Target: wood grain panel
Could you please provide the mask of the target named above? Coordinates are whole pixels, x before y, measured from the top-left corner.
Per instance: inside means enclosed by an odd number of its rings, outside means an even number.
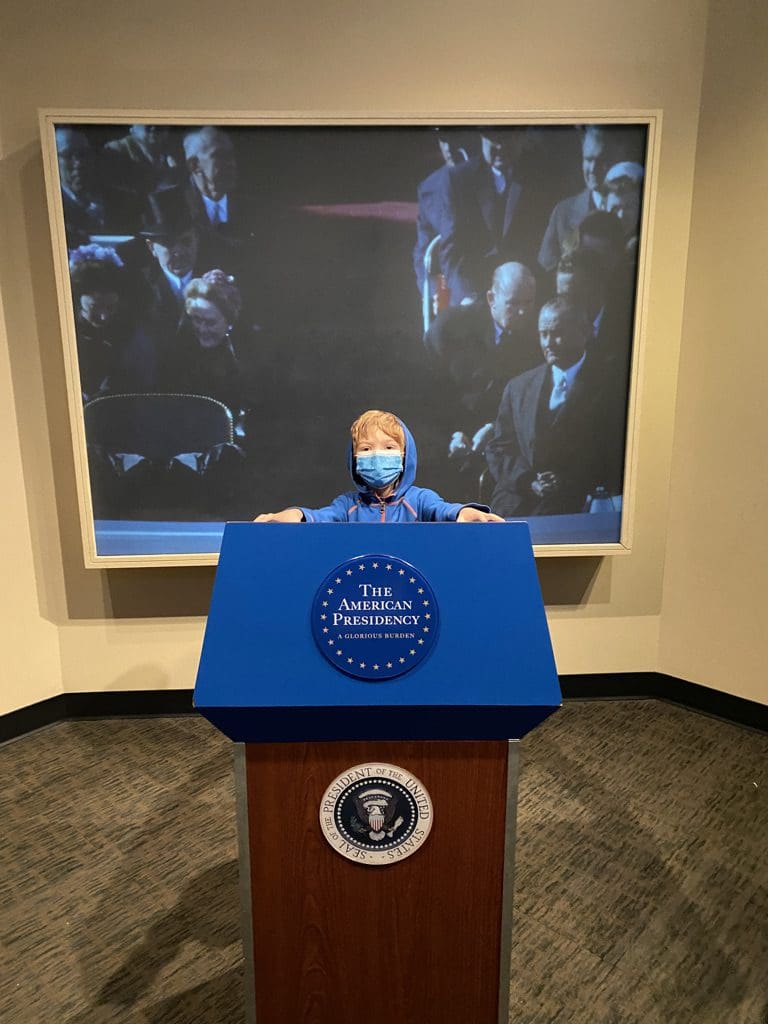
[[[258,1024],[460,1024],[496,1024],[506,789],[507,742],[356,742],[313,744],[251,744],[246,749]],[[412,857],[390,866],[372,867],[350,862],[334,851],[321,835],[318,818],[321,797],[332,779],[357,763],[379,760],[396,764],[421,778],[433,800],[434,824],[430,838]]]

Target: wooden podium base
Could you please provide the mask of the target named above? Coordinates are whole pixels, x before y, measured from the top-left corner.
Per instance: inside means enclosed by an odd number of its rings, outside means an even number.
[[[358,741],[354,742],[237,745],[236,758],[244,944],[246,960],[246,1021],[257,1024],[507,1024],[518,753],[516,741]],[[328,785],[347,769],[368,761],[398,765],[419,778],[431,797],[435,819],[430,836],[412,856],[388,866],[366,866],[343,858],[323,837],[318,820],[321,800]]]

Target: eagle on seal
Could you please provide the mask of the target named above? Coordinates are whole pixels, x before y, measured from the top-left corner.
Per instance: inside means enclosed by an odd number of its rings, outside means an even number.
[[[372,787],[352,795],[357,814],[352,815],[350,823],[352,829],[359,834],[367,833],[370,839],[377,842],[389,837],[402,825],[404,817],[397,815],[399,800],[398,795],[382,787]]]

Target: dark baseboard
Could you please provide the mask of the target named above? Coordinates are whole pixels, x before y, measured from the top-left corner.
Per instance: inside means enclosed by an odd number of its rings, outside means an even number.
[[[645,699],[658,697],[660,687],[659,680],[666,678],[654,672],[638,673],[560,675],[561,694],[565,700],[582,699]]]
[[[0,742],[6,741],[43,727],[67,719],[66,699],[64,695],[59,695],[6,714],[0,717]]]
[[[742,726],[768,733],[768,706],[662,673],[646,672],[608,675],[591,674],[585,675],[565,675],[560,677],[561,687],[564,699],[659,699]]]
[[[93,718],[159,715],[190,714],[194,712],[191,689],[174,690],[121,691],[113,692],[81,692],[59,695],[7,714],[0,716],[0,743],[48,725],[62,721]]]
[[[194,710],[192,689],[101,692],[82,692],[66,694],[67,719],[158,715],[192,714]]]
[[[660,673],[638,673],[563,675],[560,679],[564,700],[591,699],[653,699],[664,700],[698,712],[708,714],[738,725],[768,732],[768,706]],[[36,729],[61,721],[92,718],[189,714],[194,713],[191,689],[173,690],[122,691],[112,692],[82,692],[59,695],[7,714],[0,717],[0,743],[23,735]]]

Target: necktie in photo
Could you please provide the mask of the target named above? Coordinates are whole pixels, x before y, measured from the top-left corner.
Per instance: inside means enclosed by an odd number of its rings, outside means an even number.
[[[566,401],[567,389],[567,381],[565,377],[561,377],[559,381],[554,386],[550,402],[550,409],[553,410],[563,405]]]

